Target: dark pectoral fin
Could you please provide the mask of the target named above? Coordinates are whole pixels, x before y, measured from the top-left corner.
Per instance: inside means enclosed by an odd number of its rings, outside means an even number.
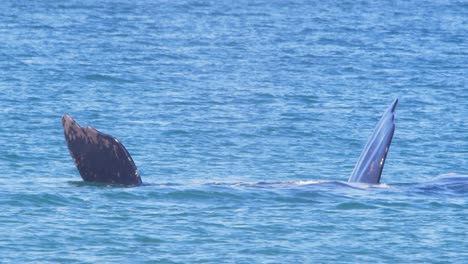
[[[379,183],[387,154],[392,140],[395,128],[394,117],[395,109],[398,101],[396,98],[386,111],[380,120],[362,152],[358,161],[348,181],[349,182],[354,182],[371,183],[375,184]]]
[[[66,142],[71,155],[80,174],[84,181],[107,183],[112,183],[130,185],[140,185],[142,182],[136,167],[130,155],[123,145],[113,136],[102,133],[91,127],[84,128],[80,126],[68,115],[64,115],[62,120]]]

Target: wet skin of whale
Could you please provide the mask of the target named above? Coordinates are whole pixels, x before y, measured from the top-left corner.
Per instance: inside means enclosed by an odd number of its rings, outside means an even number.
[[[121,143],[117,139],[110,135],[102,133],[91,127],[82,127],[68,115],[63,115],[62,122],[66,142],[71,156],[80,174],[84,181],[89,182],[119,184],[137,186],[143,184],[135,164],[129,153]],[[379,184],[384,165],[394,133],[395,129],[394,119],[395,111],[398,100],[396,98],[382,116],[373,133],[370,137],[348,181],[362,183]]]
[[[82,127],[68,115],[64,115],[62,119],[62,123],[68,148],[76,166],[83,180],[88,182],[111,183],[129,185],[138,185],[142,184],[140,176],[132,158],[123,145],[113,136],[102,133],[91,127]]]
[[[395,128],[394,119],[395,111],[398,101],[396,98],[385,112],[378,123],[364,148],[358,161],[353,170],[348,182],[356,182],[376,184],[380,182],[380,178],[382,173],[387,154],[394,134]]]

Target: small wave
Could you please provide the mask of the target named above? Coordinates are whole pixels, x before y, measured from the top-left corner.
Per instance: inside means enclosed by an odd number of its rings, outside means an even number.
[[[63,194],[55,193],[54,194],[50,193],[17,193],[12,196],[8,201],[3,202],[4,205],[9,205],[23,207],[44,207],[51,206],[56,207],[69,206],[70,204],[79,203],[85,201],[79,197],[69,197]]]
[[[291,184],[302,186],[303,185],[311,185],[325,183],[329,181],[312,180],[299,180],[301,181],[291,182]]]
[[[88,187],[107,188],[127,188],[136,187],[138,186],[130,185],[117,184],[109,183],[100,183],[94,182],[76,181],[69,181],[68,183],[71,185],[78,187]]]
[[[378,207],[373,205],[365,204],[367,203],[357,202],[344,202],[337,205],[336,208],[342,210],[349,210],[364,209],[362,210],[369,209],[377,209]]]
[[[92,74],[84,76],[85,79],[94,81],[111,82],[123,83],[132,82],[129,80],[125,79],[108,75],[102,74]]]

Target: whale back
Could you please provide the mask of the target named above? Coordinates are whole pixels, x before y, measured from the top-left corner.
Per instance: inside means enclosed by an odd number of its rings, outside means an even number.
[[[398,101],[396,98],[393,103],[388,108],[383,115],[374,130],[361,154],[359,159],[348,181],[349,182],[355,182],[377,184],[379,183],[384,165],[394,133],[395,129],[394,119],[395,111]]]
[[[135,164],[129,153],[125,148],[117,139],[110,135],[102,133],[91,127],[82,127],[68,115],[63,115],[62,122],[66,141],[69,151],[80,174],[84,181],[93,182],[122,184],[127,185],[138,185],[143,184]]]

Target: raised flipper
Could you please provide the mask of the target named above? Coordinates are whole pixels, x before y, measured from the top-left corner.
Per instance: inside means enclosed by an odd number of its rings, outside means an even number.
[[[378,184],[380,180],[385,161],[393,136],[395,128],[394,118],[395,109],[399,99],[395,99],[383,115],[376,127],[373,133],[369,139],[348,181],[349,182],[356,182]]]
[[[142,182],[133,160],[128,152],[122,144],[113,136],[102,133],[91,127],[87,127],[83,128],[68,115],[64,115],[62,121],[65,137],[69,151],[80,174],[84,181],[104,183],[112,183],[128,185],[140,185]]]

